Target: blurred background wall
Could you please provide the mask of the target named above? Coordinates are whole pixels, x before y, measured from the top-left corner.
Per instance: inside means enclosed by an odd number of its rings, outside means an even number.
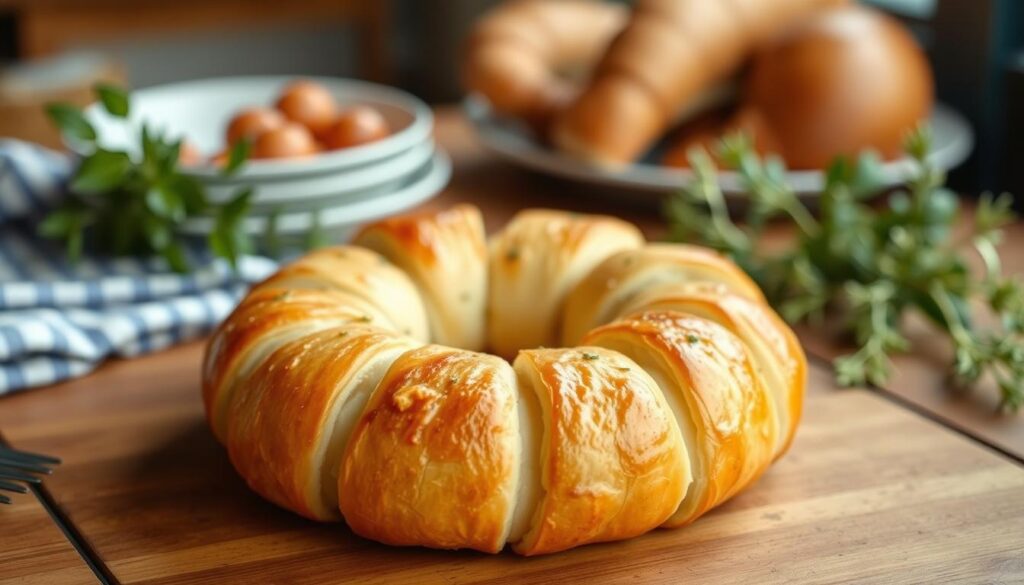
[[[86,99],[85,93],[69,89],[76,81],[99,76],[125,80],[134,88],[210,76],[250,74],[293,74],[355,76],[400,85],[433,102],[452,102],[460,97],[457,66],[461,39],[474,19],[497,0],[0,0],[0,135],[39,134],[42,141],[54,140],[42,120],[27,112],[30,105],[57,95],[73,101]],[[1024,0],[864,0],[888,10],[910,24],[928,52],[936,71],[939,98],[964,113],[974,126],[979,144],[972,159],[953,176],[953,185],[964,191],[1009,190],[1024,193]]]

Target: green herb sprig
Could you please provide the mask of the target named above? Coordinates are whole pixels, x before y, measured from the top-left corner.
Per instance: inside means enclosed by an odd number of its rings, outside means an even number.
[[[47,105],[47,114],[68,142],[87,152],[71,178],[68,198],[39,223],[38,232],[45,237],[63,241],[70,261],[78,261],[85,246],[116,255],[139,255],[160,254],[174,271],[185,272],[189,268],[178,228],[190,217],[214,214],[214,228],[208,237],[210,249],[236,268],[239,257],[252,249],[251,241],[242,224],[249,210],[253,190],[241,189],[224,205],[216,205],[210,201],[202,184],[193,177],[180,173],[178,164],[182,141],[171,139],[143,123],[139,136],[141,157],[136,161],[126,151],[104,148],[96,143],[96,131],[78,107],[62,103]],[[130,96],[121,88],[106,83],[95,86],[96,97],[111,116],[127,120],[130,110]],[[248,157],[249,143],[242,141],[233,146],[222,174],[234,175]]]
[[[666,207],[671,239],[697,241],[727,253],[758,282],[771,302],[787,320],[820,323],[826,311],[834,311],[859,348],[834,360],[837,379],[842,385],[884,384],[892,372],[891,355],[910,349],[910,343],[900,330],[901,317],[912,311],[920,312],[950,339],[956,350],[952,371],[959,385],[969,385],[988,375],[998,384],[1002,408],[1015,411],[1024,405],[1024,287],[1018,279],[1003,277],[997,248],[1004,226],[1013,221],[1010,195],[982,197],[966,241],[953,236],[960,202],[945,186],[945,174],[928,161],[931,139],[927,128],[919,128],[908,137],[904,148],[916,167],[912,179],[880,208],[864,204],[882,190],[879,160],[865,153],[853,161],[838,159],[828,168],[817,217],[811,214],[787,184],[784,164],[777,158],[759,158],[748,138],[737,134],[722,141],[716,154],[725,166],[737,171],[750,202],[739,224],[730,218],[711,157],[700,149],[689,154],[695,179],[689,187],[670,199]],[[759,246],[768,220],[782,217],[796,225],[797,237],[790,247],[772,253]],[[999,318],[1001,326],[983,332],[974,326],[970,305],[981,303]],[[983,274],[972,274],[964,255],[970,247],[980,255],[984,264]]]

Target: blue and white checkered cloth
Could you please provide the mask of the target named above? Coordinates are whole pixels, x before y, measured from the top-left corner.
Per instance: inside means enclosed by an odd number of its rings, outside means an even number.
[[[108,258],[87,257],[74,266],[68,265],[59,244],[36,237],[34,225],[62,196],[73,165],[65,155],[28,143],[0,139],[0,394],[50,383],[87,373],[109,356],[132,357],[205,334],[230,312],[250,284],[266,277],[277,267],[272,260],[256,256],[242,258],[237,273],[198,247],[188,253],[192,272],[186,275],[173,273],[162,259]]]

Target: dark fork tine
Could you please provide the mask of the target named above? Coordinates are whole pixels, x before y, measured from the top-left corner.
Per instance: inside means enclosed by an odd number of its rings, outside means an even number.
[[[0,494],[0,504],[11,504],[11,499],[8,497],[4,495]]]
[[[48,475],[52,473],[52,469],[38,464],[25,461],[12,460],[7,458],[2,454],[0,454],[0,466],[14,468],[37,473],[46,474]]]
[[[5,467],[6,466],[0,466],[0,480],[8,479],[27,482],[36,484],[41,483],[41,478],[26,473],[22,473],[17,470]]]
[[[28,492],[28,488],[23,485],[11,482],[0,480],[0,490],[4,490],[23,494]]]
[[[27,460],[26,461],[56,465],[62,463],[59,458],[41,454],[17,450],[9,448],[0,447],[0,458]]]

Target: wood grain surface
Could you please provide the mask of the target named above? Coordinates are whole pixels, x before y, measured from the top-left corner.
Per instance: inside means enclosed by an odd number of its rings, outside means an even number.
[[[812,360],[806,414],[793,448],[756,486],[687,528],[536,558],[386,547],[355,537],[342,525],[317,525],[264,502],[245,488],[203,422],[198,383],[201,341],[144,358],[110,363],[89,377],[0,399],[0,430],[14,446],[56,454],[66,461],[46,483],[56,505],[82,534],[85,551],[99,562],[110,580],[128,583],[421,583],[788,582],[1024,582],[1024,468],[1011,457],[984,446],[984,432],[959,424],[975,440],[935,423],[959,419],[909,410],[897,390],[836,389],[824,360]],[[467,201],[483,206],[490,230],[501,226],[518,208],[537,205],[613,213],[639,223],[651,237],[658,237],[660,223],[648,207],[606,201],[602,191],[541,178],[498,163],[479,149],[461,118],[442,112],[437,136],[457,161],[451,188],[428,206]],[[44,552],[54,544],[42,534],[50,528],[27,506],[0,511],[18,514],[39,544],[22,543],[0,514],[0,582],[28,577],[46,583],[45,572],[60,565]],[[938,366],[919,365],[896,378],[926,398],[947,396],[936,380]],[[824,337],[807,343],[812,354],[824,355],[841,345]],[[972,414],[992,409],[968,404]]]
[[[999,396],[994,380],[985,379],[975,388],[968,391],[953,391],[949,383],[949,367],[953,360],[953,347],[945,335],[936,335],[935,328],[918,314],[904,320],[903,327],[913,351],[895,356],[893,374],[882,390],[928,413],[949,426],[972,435],[1024,462],[1024,412],[1008,413],[999,411]],[[796,328],[806,351],[822,358],[830,359],[852,351],[847,339],[836,337],[834,329],[803,326]],[[1019,277],[1024,276],[1024,223],[1018,222],[1006,230],[1004,241],[1000,247],[1004,273]],[[961,227],[973,220],[974,208],[971,202],[965,200]],[[975,254],[966,254],[968,265],[982,275],[982,260]],[[982,307],[975,307],[979,326],[992,325],[991,316],[985,314]],[[776,236],[784,237],[784,231]]]
[[[41,404],[28,392],[5,401],[0,426],[15,445],[61,455],[66,463],[47,483],[54,497],[116,580],[125,583],[227,583],[231,582],[310,583],[338,581],[394,583],[465,582],[628,582],[676,583],[683,579],[699,582],[849,581],[887,582],[1024,580],[1024,468],[866,390],[836,390],[826,369],[813,365],[806,414],[792,451],[754,487],[686,529],[656,532],[628,542],[591,546],[548,557],[525,559],[507,553],[498,556],[385,547],[353,536],[344,526],[315,524],[264,502],[245,488],[203,422],[197,382],[201,343],[194,343],[146,358],[112,364],[92,376],[45,390],[50,400]]]
[[[12,505],[0,505],[0,585],[67,585],[95,583],[96,576],[53,521],[34,493],[22,494],[2,492],[11,498]]]

